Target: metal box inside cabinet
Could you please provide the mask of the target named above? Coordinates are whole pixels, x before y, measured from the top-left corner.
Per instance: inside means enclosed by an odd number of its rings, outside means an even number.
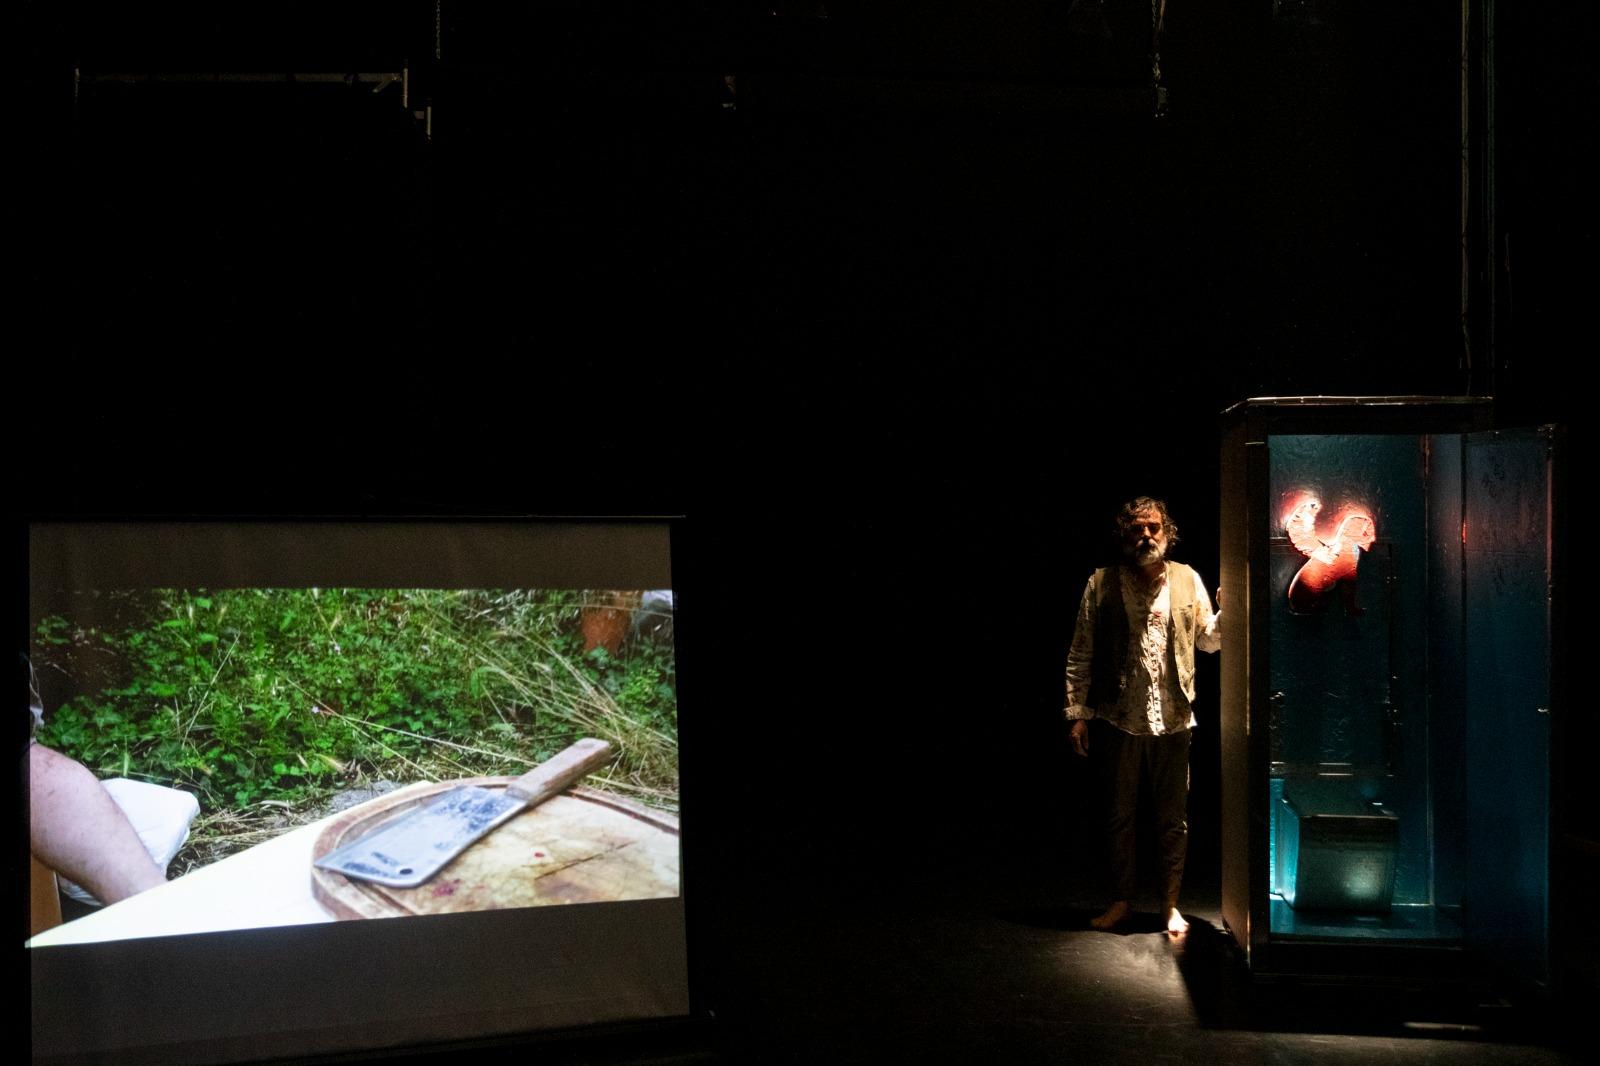
[[[1275,855],[1280,867],[1277,878],[1284,901],[1297,910],[1327,910],[1374,913],[1389,912],[1392,903],[1399,823],[1398,817],[1379,800],[1368,800],[1329,788],[1322,781],[1288,784],[1280,801],[1281,841]]]

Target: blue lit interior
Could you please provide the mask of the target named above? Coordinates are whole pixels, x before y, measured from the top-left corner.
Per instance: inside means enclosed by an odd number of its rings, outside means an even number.
[[[1459,581],[1459,549],[1453,569],[1448,547],[1433,542],[1459,533],[1460,489],[1458,442],[1454,477],[1437,477],[1441,450],[1449,459],[1450,443],[1419,435],[1277,435],[1269,441],[1272,531],[1270,558],[1271,765],[1269,830],[1272,934],[1285,937],[1458,940],[1464,836],[1436,817],[1441,806],[1460,811],[1459,775],[1431,773],[1441,758],[1459,763],[1461,753],[1438,749],[1436,734],[1460,734],[1462,701],[1441,702],[1432,674],[1460,672],[1460,599],[1440,594],[1437,586]],[[1322,501],[1321,535],[1331,536],[1332,519],[1349,507],[1373,517],[1377,539],[1358,559],[1351,604],[1340,587],[1329,591],[1311,612],[1292,609],[1286,591],[1308,557],[1288,539],[1281,524],[1295,501],[1310,495]]]

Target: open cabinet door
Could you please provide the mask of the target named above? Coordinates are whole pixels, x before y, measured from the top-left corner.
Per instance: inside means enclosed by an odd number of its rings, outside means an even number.
[[[1554,433],[1548,428],[1469,433],[1463,455],[1463,550],[1466,735],[1467,868],[1462,916],[1466,940],[1498,975],[1520,984],[1547,985],[1550,976],[1549,941],[1551,730],[1551,584],[1555,547],[1553,537]]]

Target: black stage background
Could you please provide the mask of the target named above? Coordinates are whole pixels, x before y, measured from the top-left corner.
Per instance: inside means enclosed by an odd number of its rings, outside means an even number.
[[[1071,761],[1058,703],[1072,613],[1112,508],[1137,492],[1166,496],[1184,532],[1177,554],[1216,585],[1218,412],[1246,395],[1498,392],[1508,418],[1572,421],[1577,409],[1556,384],[1561,340],[1581,327],[1569,251],[1593,238],[1593,209],[1574,177],[1587,132],[1565,114],[1583,35],[1556,13],[1501,13],[1500,224],[1512,230],[1510,293],[1501,287],[1498,354],[1479,337],[1474,371],[1464,368],[1461,320],[1459,6],[1337,2],[1173,4],[1162,55],[1171,112],[1159,120],[1072,95],[1044,76],[1061,11],[1012,14],[1002,43],[975,34],[986,6],[944,0],[922,51],[846,80],[746,69],[740,110],[721,109],[719,72],[697,58],[694,13],[644,59],[624,9],[596,25],[462,16],[449,24],[430,141],[397,102],[367,86],[83,86],[71,100],[72,20],[31,4],[39,129],[30,162],[44,178],[32,335],[15,494],[28,512],[287,514],[679,513],[686,883],[703,934],[723,907],[804,905],[842,914],[860,898],[900,898],[945,879],[1002,878],[1084,848],[1082,773]],[[1205,663],[1194,766],[1192,882],[1216,885],[1217,668]],[[809,33],[845,36],[892,8],[843,5],[783,40],[804,57]],[[1030,40],[1040,64],[1020,74],[999,61],[1010,40]],[[714,938],[697,942],[698,963],[716,968]]]

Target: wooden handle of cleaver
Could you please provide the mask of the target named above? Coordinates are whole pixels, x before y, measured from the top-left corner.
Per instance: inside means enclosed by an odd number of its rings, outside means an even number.
[[[516,780],[507,789],[507,796],[526,801],[527,806],[532,807],[561,792],[591,772],[609,763],[614,757],[613,748],[607,741],[586,737],[578,741]]]

